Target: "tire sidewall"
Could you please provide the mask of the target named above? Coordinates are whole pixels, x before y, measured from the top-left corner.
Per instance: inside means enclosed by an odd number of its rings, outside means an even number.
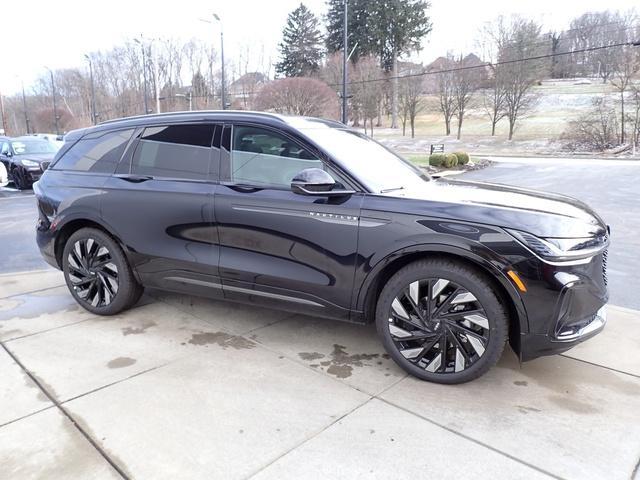
[[[457,263],[445,262],[456,267],[450,269],[440,262],[423,261],[412,264],[400,270],[390,279],[381,292],[376,309],[376,329],[386,350],[398,365],[409,373],[421,379],[439,383],[453,384],[466,382],[476,378],[483,374],[496,363],[503,351],[507,334],[507,318],[503,307],[493,291],[491,284],[473,270]],[[458,373],[441,374],[428,372],[409,361],[401,354],[392,339],[389,329],[389,314],[393,300],[408,284],[418,280],[424,280],[429,278],[441,278],[449,280],[463,287],[475,296],[485,310],[489,324],[489,339],[483,355],[471,366]]]
[[[62,265],[66,284],[75,300],[85,309],[92,313],[100,315],[113,315],[127,308],[130,297],[129,289],[135,287],[131,285],[130,276],[130,269],[120,246],[108,235],[98,229],[88,228],[83,228],[70,236],[65,245],[62,258]],[[79,297],[72,284],[69,277],[69,272],[68,259],[69,253],[77,241],[90,238],[95,240],[106,247],[111,255],[113,263],[118,267],[118,290],[111,303],[107,306],[95,307],[89,304]]]

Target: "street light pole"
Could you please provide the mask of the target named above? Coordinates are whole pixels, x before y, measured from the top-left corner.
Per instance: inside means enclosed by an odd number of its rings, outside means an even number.
[[[134,38],[134,42],[138,43],[141,47],[142,53],[143,83],[144,93],[144,113],[147,114],[149,113],[148,104],[147,80],[146,69],[146,57],[145,50],[143,42],[138,39]]]
[[[30,122],[29,118],[28,113],[26,98],[24,87],[24,81],[21,80],[22,93],[22,97],[24,112],[25,120],[26,132],[27,134],[31,133],[30,130]]]
[[[224,44],[223,29],[222,22],[219,16],[215,13],[211,14],[215,20],[220,23],[220,39],[221,61],[221,101],[222,109],[226,110],[227,103],[226,100],[225,72],[224,49]],[[205,19],[199,19],[206,23],[214,23],[209,20]]]
[[[53,105],[54,121],[55,125],[56,135],[59,135],[59,128],[57,110],[56,96],[54,76],[53,72],[50,68],[46,67],[45,68],[49,71],[50,75],[52,89]]]
[[[89,55],[86,54],[84,55],[88,62],[89,66],[90,77],[91,97],[91,110],[92,124],[95,125],[97,124],[97,120],[98,114],[97,116],[96,106],[95,89],[93,72],[92,63],[91,59]]]
[[[342,123],[346,125],[348,120],[347,117],[347,83],[348,75],[347,71],[348,53],[347,55],[348,47],[348,22],[347,18],[348,10],[348,0],[344,0],[344,4],[343,43],[343,68],[342,91]]]

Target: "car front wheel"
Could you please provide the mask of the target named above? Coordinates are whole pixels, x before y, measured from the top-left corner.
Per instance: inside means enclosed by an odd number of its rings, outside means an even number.
[[[18,190],[25,190],[31,187],[31,184],[28,173],[23,169],[19,167],[15,167],[12,172],[13,181],[15,186]]]
[[[421,379],[439,383],[453,384],[466,382],[481,376],[497,362],[503,351],[507,336],[507,313],[489,280],[479,271],[457,261],[428,259],[409,264],[393,275],[383,289],[379,297],[376,310],[376,326],[385,348],[397,364],[407,372]]]
[[[133,306],[139,299],[143,292],[143,288],[135,279],[122,249],[113,239],[103,231],[93,228],[82,228],[71,235],[65,245],[62,261],[65,280],[71,293],[79,304],[88,311],[101,315],[111,315],[116,314]]]

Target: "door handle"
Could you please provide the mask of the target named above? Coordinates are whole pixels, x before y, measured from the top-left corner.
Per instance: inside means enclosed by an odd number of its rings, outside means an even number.
[[[119,174],[114,176],[116,177],[123,180],[134,183],[141,183],[150,180],[154,179],[152,178],[154,177],[146,175],[126,174]]]

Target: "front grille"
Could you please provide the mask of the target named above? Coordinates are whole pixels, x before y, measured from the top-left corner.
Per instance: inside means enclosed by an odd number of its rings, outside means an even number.
[[[606,286],[608,285],[607,272],[607,264],[608,250],[604,250],[603,254],[602,255],[602,272],[604,284]]]

